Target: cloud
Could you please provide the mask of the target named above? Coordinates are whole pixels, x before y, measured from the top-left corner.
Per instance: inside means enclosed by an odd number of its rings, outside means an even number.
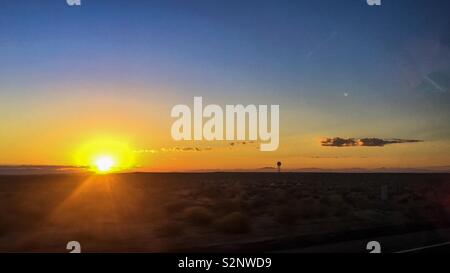
[[[201,148],[199,147],[163,147],[159,149],[146,149],[136,150],[135,153],[149,153],[154,154],[158,153],[175,152],[197,152],[206,151],[210,151],[213,149],[210,147]]]
[[[335,138],[327,138],[322,140],[321,143],[322,146],[340,147],[357,146],[357,142],[356,140],[352,138],[348,139],[345,139],[337,137]]]
[[[243,145],[250,144],[254,144],[257,142],[253,141],[243,141],[241,142],[230,142],[229,144],[230,146]]]
[[[228,145],[228,150],[248,149],[260,149],[260,144],[256,141],[239,141],[235,142],[229,142]]]
[[[138,154],[156,154],[160,153],[179,152],[205,152],[212,151],[213,148],[208,146],[207,147],[191,146],[178,146],[174,147],[151,148],[135,150],[134,152]],[[224,145],[215,147],[214,150],[229,149],[236,149],[239,147],[257,147],[258,143],[255,141],[238,141],[234,142],[224,143]]]
[[[154,154],[159,152],[158,150],[152,149],[142,149],[140,150],[136,150],[133,152],[138,153],[149,153]]]
[[[197,147],[186,147],[179,149],[184,152],[192,151],[201,152],[199,151],[204,151],[208,149],[210,150],[210,148],[204,148],[204,149]]]
[[[386,145],[395,144],[407,143],[411,143],[424,142],[421,140],[416,140],[396,139],[392,139],[370,138],[363,138],[359,139],[351,138],[344,138],[337,137],[333,138],[326,138],[321,141],[321,146],[332,147],[382,147]]]

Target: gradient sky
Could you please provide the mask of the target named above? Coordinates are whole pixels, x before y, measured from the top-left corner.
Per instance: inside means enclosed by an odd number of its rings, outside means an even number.
[[[0,0],[0,164],[74,165],[74,155],[81,145],[94,139],[106,138],[126,142],[136,150],[137,164],[145,170],[174,170],[256,168],[272,166],[280,159],[287,168],[387,168],[450,166],[450,2],[446,0],[383,0],[381,7],[368,6],[364,0],[270,1],[168,1],[82,0],[81,7],[70,7],[62,0]],[[174,142],[170,134],[170,109],[177,104],[192,105],[194,96],[203,96],[204,104],[280,104],[280,149],[275,152],[260,152],[257,145],[243,144],[232,146],[225,142]],[[327,137],[401,139],[423,140],[423,142],[395,144],[378,147],[321,147],[321,140]],[[174,147],[198,148],[202,151],[174,151]]]

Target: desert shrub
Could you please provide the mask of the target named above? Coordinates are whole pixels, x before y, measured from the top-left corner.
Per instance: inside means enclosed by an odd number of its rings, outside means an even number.
[[[344,197],[340,195],[336,194],[332,194],[334,195],[330,195],[329,198],[330,204],[333,206],[337,204],[341,204],[345,202]]]
[[[336,203],[339,206],[346,206],[360,210],[372,209],[376,208],[378,203],[379,199],[374,200],[374,199],[360,193],[349,193],[345,194],[343,199]]]
[[[298,203],[299,215],[304,219],[311,219],[320,217],[321,206],[320,202],[316,199],[311,198],[307,198],[307,199],[302,200]]]
[[[281,189],[276,189],[271,192],[271,199],[276,202],[278,203],[282,203],[286,201],[287,197],[287,194],[285,190]]]
[[[341,218],[349,216],[351,211],[351,207],[344,203],[342,203],[334,207],[334,216]]]
[[[262,210],[264,206],[269,205],[271,204],[266,200],[262,194],[256,194],[254,195],[248,199],[248,205],[250,210],[254,211],[258,211]]]
[[[182,213],[182,218],[188,222],[194,225],[203,226],[209,225],[212,221],[213,217],[213,214],[206,208],[197,206],[195,207],[190,207],[185,209]]]
[[[221,214],[227,214],[232,212],[241,210],[244,206],[244,205],[243,201],[238,198],[235,198],[231,199],[226,199],[218,201],[217,202],[214,206],[214,211]]]
[[[251,224],[249,218],[244,215],[240,212],[233,212],[231,213],[226,215],[220,219],[215,223],[215,226],[217,230],[223,233],[232,234],[237,234],[248,233],[251,229]]]
[[[330,207],[329,209],[329,207],[324,205],[321,203],[319,203],[319,205],[317,209],[317,214],[318,218],[325,218],[329,216]]]
[[[351,204],[353,203],[346,200],[351,199],[355,198],[348,196],[344,197],[340,195],[334,194],[321,199],[320,204],[315,207],[315,211],[320,218],[325,217],[329,215],[333,215],[338,217],[342,217],[347,215],[351,209]]]
[[[277,222],[283,225],[287,225],[289,226],[294,225],[298,222],[299,218],[299,209],[294,206],[283,206],[275,210],[275,218]]]
[[[325,206],[330,206],[332,205],[331,200],[332,199],[328,196],[324,196],[320,199],[320,203]]]
[[[403,194],[397,197],[397,203],[401,204],[405,204],[409,203],[410,199],[410,196],[406,194]]]
[[[183,224],[179,222],[175,221],[171,222],[166,222],[156,228],[155,229],[154,231],[157,236],[164,237],[175,237],[181,235],[183,232]]]
[[[204,189],[203,193],[205,197],[208,197],[212,199],[222,198],[223,197],[223,193],[222,189],[218,186],[210,185],[212,186],[208,186],[210,187]]]
[[[172,201],[165,205],[165,209],[170,215],[178,213],[182,211],[186,208],[190,206],[191,202],[190,202],[186,200],[179,200],[175,201]]]

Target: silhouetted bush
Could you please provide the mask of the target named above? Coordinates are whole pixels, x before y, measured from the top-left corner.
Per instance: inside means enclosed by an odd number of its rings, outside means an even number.
[[[251,227],[250,220],[240,212],[233,212],[218,220],[215,225],[217,229],[221,232],[230,234],[234,234],[247,233],[251,230]]]
[[[182,213],[182,217],[188,222],[194,225],[203,226],[209,225],[212,221],[213,220],[213,216],[211,212],[207,209],[203,207],[190,207],[185,209]]]

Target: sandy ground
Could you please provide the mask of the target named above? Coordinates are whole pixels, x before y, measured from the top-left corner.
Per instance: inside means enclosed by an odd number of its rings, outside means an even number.
[[[375,229],[387,226],[413,226],[419,224],[427,224],[439,227],[448,225],[450,213],[450,174],[348,174],[242,173],[178,174],[135,174],[96,175],[62,175],[0,176],[0,252],[67,252],[66,243],[74,240],[81,243],[83,252],[160,252],[196,249],[213,249],[218,246],[233,245],[231,251],[239,251],[240,245],[280,239],[286,241],[313,235],[326,243],[329,234],[339,234],[350,235],[358,230]],[[277,250],[267,246],[264,251]]]

